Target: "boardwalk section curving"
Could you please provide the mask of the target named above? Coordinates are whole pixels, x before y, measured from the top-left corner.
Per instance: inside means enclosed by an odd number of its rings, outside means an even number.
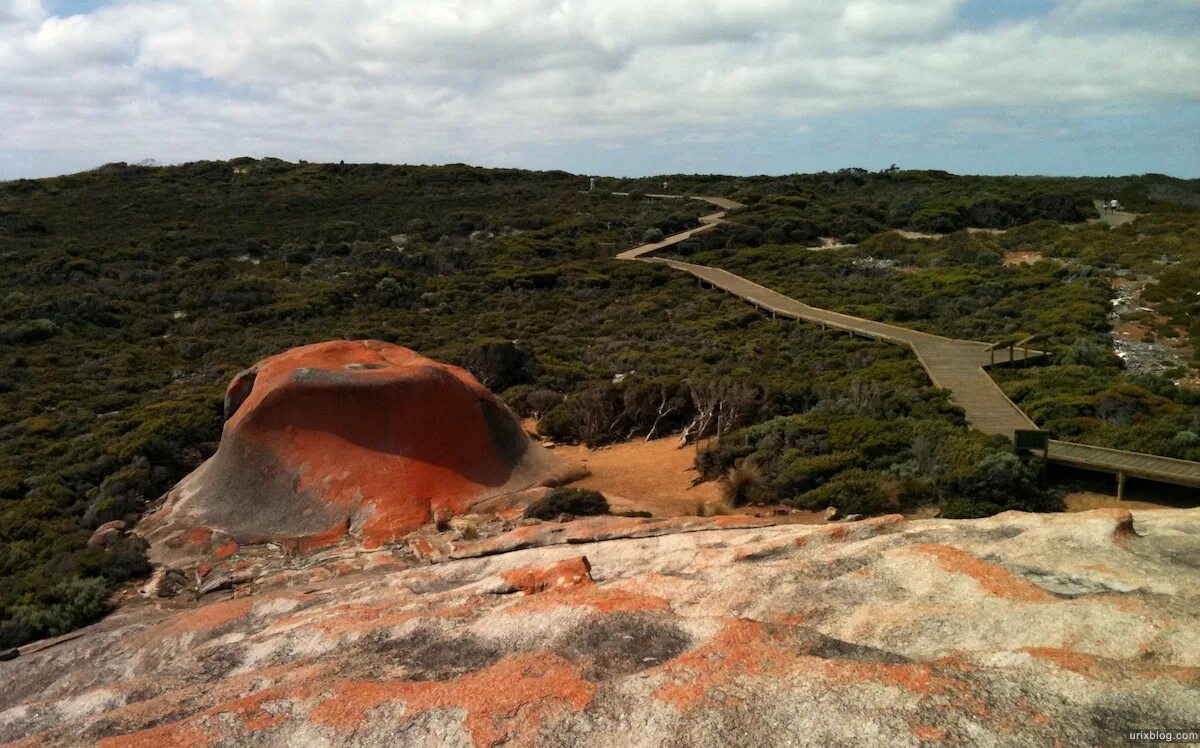
[[[861,336],[907,346],[915,352],[936,386],[949,390],[955,403],[962,407],[971,426],[986,433],[1011,437],[1016,430],[1037,428],[1035,424],[1010,400],[982,368],[989,360],[989,343],[956,340],[810,306],[724,270],[667,259],[654,258],[647,261],[666,265],[689,273],[706,283],[739,297],[779,317],[796,319]]]
[[[870,320],[808,305],[722,269],[664,258],[645,256],[714,229],[725,220],[726,212],[742,205],[724,198],[694,197],[724,210],[702,217],[698,227],[619,253],[617,259],[659,263],[690,274],[700,281],[738,297],[778,317],[794,319],[911,348],[936,386],[948,390],[952,401],[963,409],[970,427],[1012,440],[1017,431],[1038,429],[1035,423],[1012,401],[985,371],[988,366],[1013,360],[1011,347],[1007,357],[994,351],[993,344],[945,337],[896,325]],[[1050,440],[1044,455],[1048,461],[1067,466],[1116,474],[1121,495],[1126,476],[1200,488],[1200,463],[1067,442]],[[1035,359],[1046,354],[1030,350],[1021,358]]]
[[[670,236],[658,242],[641,245],[617,254],[617,259],[626,260],[636,259],[644,255],[679,243],[712,230],[722,223],[727,211],[735,208],[742,207],[741,204],[724,198],[714,197],[696,197],[694,199],[712,204],[723,209],[718,212],[699,217],[700,226]],[[668,198],[672,196],[656,195],[649,195],[648,197]],[[625,193],[612,193],[619,195]]]

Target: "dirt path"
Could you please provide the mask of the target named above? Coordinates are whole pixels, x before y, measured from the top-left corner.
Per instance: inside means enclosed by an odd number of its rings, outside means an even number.
[[[1117,227],[1133,221],[1140,215],[1118,210],[1107,210],[1103,208],[1103,201],[1097,199],[1093,203],[1100,215],[1100,219],[1092,219],[1087,223],[1103,222],[1107,224],[1111,227]]]

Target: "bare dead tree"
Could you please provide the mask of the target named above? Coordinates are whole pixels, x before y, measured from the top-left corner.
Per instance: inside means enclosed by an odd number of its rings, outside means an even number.
[[[721,395],[718,404],[716,433],[718,437],[741,425],[757,404],[759,396],[758,390],[752,386],[723,379],[720,386]]]
[[[677,397],[669,393],[666,386],[660,386],[658,402],[653,421],[644,441],[650,441],[654,436],[660,424],[665,417],[677,411],[682,405]]]
[[[619,401],[608,388],[601,386],[587,388],[567,400],[572,417],[579,426],[578,434],[587,444],[605,440],[622,418],[622,411]]]
[[[716,381],[708,381],[691,384],[689,389],[695,415],[682,434],[680,443],[681,447],[689,442],[701,439],[713,432],[719,437],[742,423],[757,404],[759,393],[755,387],[726,379]]]

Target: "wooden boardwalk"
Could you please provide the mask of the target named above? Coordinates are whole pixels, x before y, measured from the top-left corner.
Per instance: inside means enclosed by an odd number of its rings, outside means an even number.
[[[1010,362],[1013,349],[994,351],[990,343],[949,338],[807,305],[726,270],[647,255],[716,228],[725,219],[725,211],[742,206],[725,198],[695,197],[725,210],[700,218],[701,226],[618,254],[616,258],[662,264],[689,273],[702,282],[743,299],[777,317],[794,319],[857,335],[909,347],[914,352],[936,386],[948,390],[954,403],[963,408],[970,427],[1012,440],[1016,431],[1037,429],[1036,425],[1001,389],[984,370],[990,365]],[[1117,474],[1120,495],[1126,476],[1200,488],[1200,463],[1052,440],[1044,455],[1048,461],[1073,467]],[[1046,355],[1036,350],[1025,354],[1030,360]],[[1025,358],[1018,351],[1015,361]]]

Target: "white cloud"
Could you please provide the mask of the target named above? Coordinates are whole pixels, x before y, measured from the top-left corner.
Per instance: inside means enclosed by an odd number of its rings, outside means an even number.
[[[38,0],[0,0],[0,148],[45,153],[81,167],[112,159],[154,156],[164,160],[266,153],[297,157],[494,163],[493,154],[518,152],[523,144],[621,138],[687,131],[712,133],[770,118],[801,122],[813,116],[870,111],[1043,106],[1138,106],[1200,101],[1200,1],[1063,0],[1050,16],[974,31],[958,21],[963,0],[675,0],[350,0],[316,3],[298,0],[118,0],[87,15],[52,18]]]

